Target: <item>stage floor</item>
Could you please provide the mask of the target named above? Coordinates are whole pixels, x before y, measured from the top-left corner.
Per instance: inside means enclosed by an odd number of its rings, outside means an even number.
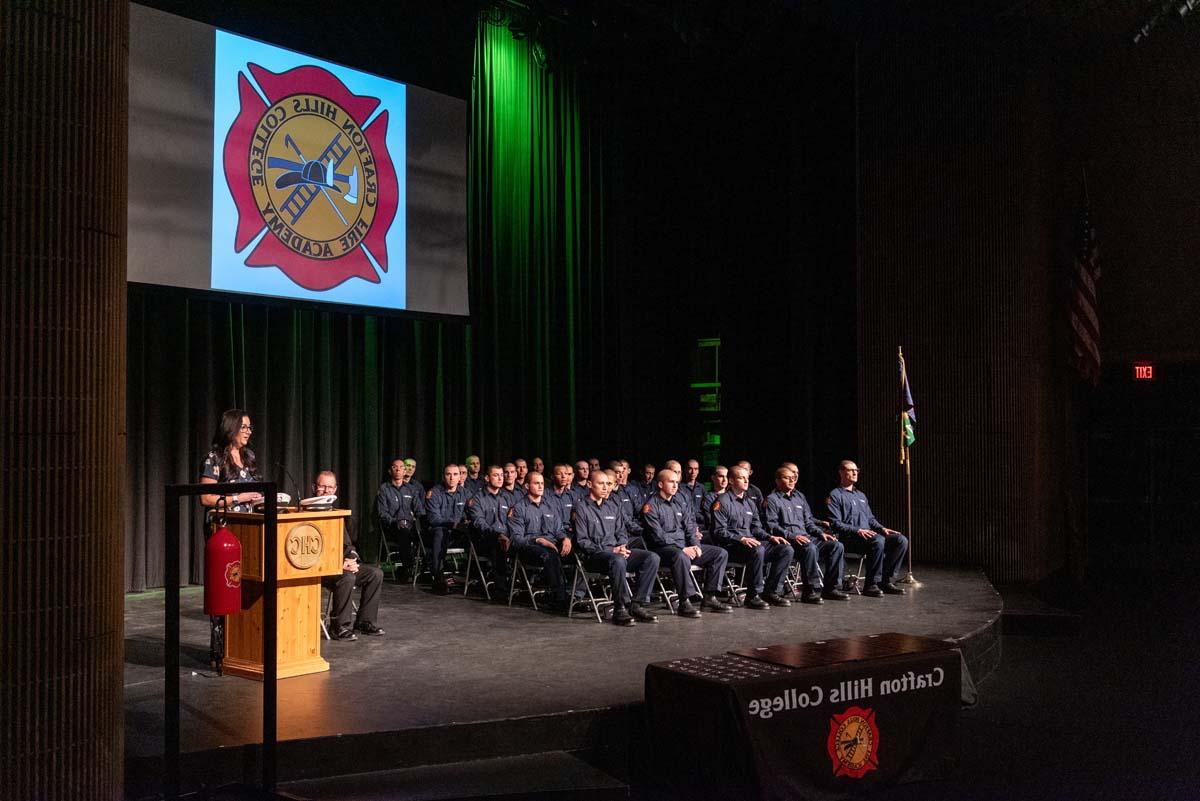
[[[1001,597],[979,571],[921,567],[917,573],[925,585],[902,597],[854,597],[848,602],[757,611],[737,608],[732,614],[705,613],[700,620],[681,619],[661,609],[658,622],[623,629],[582,614],[573,619],[456,595],[436,597],[423,588],[385,582],[379,624],[388,632],[383,637],[361,637],[355,642],[323,641],[322,652],[331,664],[330,672],[282,680],[278,683],[279,741],[337,738],[348,748],[357,735],[431,729],[462,732],[475,731],[465,724],[556,716],[563,719],[592,710],[627,709],[642,702],[645,665],[654,661],[718,653],[732,648],[818,640],[892,631],[958,641],[977,681],[999,661]],[[202,613],[202,588],[183,590],[181,642],[182,749],[195,761],[206,752],[260,741],[261,733],[261,683],[213,673],[207,666],[208,620]],[[126,758],[131,778],[153,772],[163,748],[163,668],[164,596],[156,592],[127,596],[125,612],[125,708]],[[479,757],[495,755],[482,747]]]

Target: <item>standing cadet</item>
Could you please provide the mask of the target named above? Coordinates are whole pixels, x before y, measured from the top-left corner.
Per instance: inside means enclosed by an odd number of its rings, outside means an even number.
[[[848,551],[867,554],[867,583],[861,594],[871,597],[880,597],[884,594],[903,595],[906,591],[892,583],[892,577],[908,551],[908,540],[901,532],[884,527],[873,515],[865,494],[856,488],[859,470],[854,461],[844,460],[839,465],[839,487],[833,489],[826,500],[832,529]]]
[[[711,511],[714,503],[727,491],[729,483],[728,474],[728,468],[722,465],[716,465],[710,478],[712,490],[706,493],[702,503],[702,513],[698,519],[703,531],[707,534],[712,535],[714,528]]]
[[[701,544],[690,501],[677,495],[679,475],[667,467],[658,473],[658,491],[645,502],[641,510],[644,527],[644,538],[649,548],[656,553],[671,571],[680,602],[677,612],[682,617],[699,618],[700,612],[693,603],[703,601],[704,606],[714,612],[730,612],[732,608],[717,597],[729,557],[726,551],[718,546]],[[692,564],[706,569],[703,599],[693,592]]]
[[[609,472],[601,470],[590,473],[591,489],[588,498],[577,503],[574,509],[575,542],[581,553],[585,569],[608,574],[614,599],[613,622],[618,625],[629,626],[636,621],[657,623],[657,617],[646,609],[660,562],[659,556],[649,551],[630,547],[617,504],[609,496],[614,480]],[[636,588],[631,598],[625,576],[631,572],[636,574]]]
[[[804,588],[801,599],[803,603],[820,604],[823,597],[831,600],[846,601],[850,597],[840,590],[844,566],[844,548],[837,538],[822,527],[814,518],[805,496],[795,488],[799,472],[785,464],[776,471],[776,489],[766,499],[764,510],[765,528],[769,533],[785,538],[792,546],[801,567],[801,580]]]
[[[768,534],[762,527],[753,501],[748,493],[749,475],[745,468],[736,465],[730,472],[730,489],[713,502],[711,509],[716,540],[730,552],[730,560],[746,564],[747,597],[744,605],[754,609],[767,609],[771,606],[790,606],[790,602],[780,595],[785,575],[794,557],[793,549],[784,538]],[[764,579],[764,568],[769,564],[769,571]]]
[[[411,567],[416,544],[417,520],[423,511],[423,494],[410,482],[405,480],[406,469],[404,459],[394,459],[389,469],[390,481],[381,484],[375,502],[376,519],[386,540],[397,543],[404,558],[405,567]]]
[[[432,557],[433,591],[437,594],[447,594],[452,583],[444,577],[443,568],[445,554],[452,536],[466,528],[465,515],[467,496],[459,484],[460,477],[458,465],[451,464],[444,467],[443,482],[426,493],[426,512],[430,532]]]
[[[696,518],[699,519],[706,490],[703,483],[699,481],[700,467],[697,459],[688,459],[685,466],[683,479],[679,488],[679,493],[691,501]]]
[[[466,516],[478,551],[487,557],[491,563],[492,579],[497,587],[506,587],[509,582],[507,555],[510,542],[507,532],[507,521],[510,508],[509,496],[502,491],[503,471],[499,466],[490,465],[485,475],[483,489],[468,500]]]
[[[542,574],[548,586],[551,609],[565,610],[566,602],[565,580],[561,559],[571,553],[571,540],[566,536],[564,524],[559,516],[557,504],[544,498],[544,478],[539,474],[530,474],[527,495],[522,497],[509,513],[507,527],[510,540],[510,550],[515,549],[516,555],[527,563],[542,568]]]
[[[642,538],[643,526],[641,519],[640,510],[645,501],[645,497],[639,488],[627,483],[628,473],[623,464],[619,460],[612,463],[617,466],[613,472],[615,486],[609,497],[618,504],[625,522],[625,528],[631,539],[631,544],[635,547],[644,547],[644,542]]]

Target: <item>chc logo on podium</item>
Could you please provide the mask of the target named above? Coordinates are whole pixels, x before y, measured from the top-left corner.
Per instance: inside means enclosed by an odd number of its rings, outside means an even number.
[[[322,67],[307,65],[276,73],[254,63],[245,65],[254,82],[238,71],[239,112],[226,133],[223,151],[224,176],[238,214],[233,247],[240,254],[258,239],[243,263],[248,267],[278,267],[293,283],[308,290],[325,291],[355,277],[374,283],[381,281],[371,260],[386,274],[388,267],[387,236],[397,213],[400,195],[396,172],[387,145],[389,113],[386,109],[372,117],[380,103],[377,98],[352,94],[338,77]]]
[[[311,524],[296,525],[289,531],[285,540],[285,555],[290,564],[298,570],[307,570],[318,563],[323,552],[323,538],[319,530]]]

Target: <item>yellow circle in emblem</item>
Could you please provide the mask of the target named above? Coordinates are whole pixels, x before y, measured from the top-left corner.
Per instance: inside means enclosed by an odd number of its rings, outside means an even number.
[[[248,154],[253,163],[266,154],[266,174],[263,180],[251,180],[251,188],[267,228],[289,249],[308,258],[333,259],[341,257],[361,243],[373,222],[377,205],[374,160],[369,143],[359,124],[334,102],[315,94],[299,94],[286,97],[270,106],[257,123]]]

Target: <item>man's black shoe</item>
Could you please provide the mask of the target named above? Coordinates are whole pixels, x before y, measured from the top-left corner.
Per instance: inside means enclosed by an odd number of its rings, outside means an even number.
[[[704,599],[703,606],[710,611],[717,613],[731,613],[733,608],[730,604],[726,603],[714,594]]]
[[[764,598],[757,595],[749,595],[745,600],[744,605],[745,607],[758,610],[765,610],[770,609],[770,605]]]
[[[877,584],[868,584],[862,591],[862,595],[875,598],[880,598],[883,596],[883,592]]]
[[[641,622],[648,623],[657,623],[658,619],[656,615],[646,610],[644,606],[637,602],[633,602],[631,606],[630,611],[634,619]]]
[[[629,611],[624,607],[616,607],[613,611],[612,620],[615,625],[622,626],[634,626],[635,622]]]
[[[441,580],[435,580],[432,585],[432,593],[439,595],[449,595],[449,584],[443,579]]]
[[[778,593],[771,592],[764,594],[763,599],[772,606],[789,607],[791,606],[791,601],[778,594]]]
[[[827,600],[842,601],[848,601],[850,596],[846,593],[836,588],[832,588],[822,592],[822,598]]]
[[[692,604],[690,600],[684,600],[679,605],[677,612],[680,617],[697,618],[701,617],[701,612]]]
[[[357,636],[352,627],[347,626],[347,627],[341,629],[332,636],[332,639],[346,641],[357,641]]]
[[[357,629],[361,633],[372,636],[381,636],[386,632],[373,623],[365,622],[358,624]]]
[[[884,582],[881,586],[883,593],[891,595],[902,595],[906,594],[906,590],[897,586],[891,582]]]
[[[802,603],[818,605],[822,604],[823,602],[820,591],[815,589],[805,589],[801,598]]]

